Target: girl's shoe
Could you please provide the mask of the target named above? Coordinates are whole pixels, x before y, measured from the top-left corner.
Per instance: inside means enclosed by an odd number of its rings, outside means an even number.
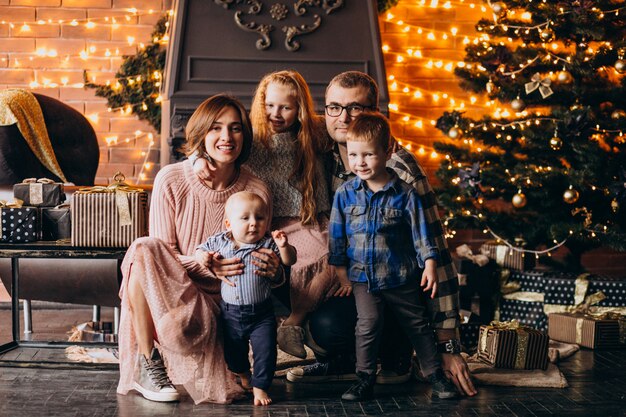
[[[277,333],[277,343],[279,348],[283,351],[293,356],[304,359],[307,355],[303,342],[304,338],[304,331],[302,327],[298,326],[287,326],[283,325],[278,328]]]

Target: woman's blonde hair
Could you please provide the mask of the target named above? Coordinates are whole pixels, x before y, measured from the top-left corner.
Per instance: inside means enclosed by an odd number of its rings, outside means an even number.
[[[242,149],[240,154],[235,161],[237,168],[247,161],[250,154],[252,143],[252,130],[250,120],[244,107],[238,99],[229,95],[223,94],[219,94],[211,97],[202,102],[194,112],[187,123],[185,131],[186,135],[186,141],[181,150],[189,157],[191,155],[197,152],[201,155],[205,153],[205,138],[211,127],[216,120],[227,107],[231,107],[239,114],[242,126],[243,140]]]
[[[310,91],[305,80],[298,72],[291,70],[285,70],[267,74],[260,82],[255,93],[250,112],[255,140],[260,142],[268,149],[272,133],[267,121],[265,105],[267,88],[272,82],[288,88],[292,97],[296,100],[298,107],[298,115],[293,127],[297,137],[296,146],[296,158],[294,170],[290,178],[296,179],[303,197],[300,211],[301,223],[306,224],[315,223],[317,210],[315,196],[323,178],[319,176],[316,168],[317,154],[329,150],[329,143],[324,128],[323,118],[316,114]]]

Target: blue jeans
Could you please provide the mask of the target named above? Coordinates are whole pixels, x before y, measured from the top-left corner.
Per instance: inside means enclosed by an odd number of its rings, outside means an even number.
[[[272,301],[269,299],[261,303],[250,305],[233,305],[221,301],[222,320],[224,327],[224,345],[225,359],[228,367],[232,372],[240,374],[250,372],[249,351],[249,344],[251,344],[254,358],[253,373],[251,381],[252,386],[264,390],[270,387],[276,367],[277,354],[276,341],[276,332],[277,328]]]

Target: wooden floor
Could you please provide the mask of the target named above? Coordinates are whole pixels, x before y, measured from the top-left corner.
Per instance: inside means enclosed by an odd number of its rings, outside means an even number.
[[[275,380],[270,392],[275,401],[271,407],[254,407],[246,401],[230,405],[201,404],[197,406],[185,395],[180,403],[163,404],[146,401],[135,393],[123,397],[115,393],[118,376],[118,370],[89,368],[55,369],[22,366],[18,367],[0,365],[0,416],[122,416],[126,417],[187,416],[355,416],[372,415],[419,416],[626,416],[626,350],[602,351],[583,350],[559,365],[571,387],[564,389],[539,389],[504,387],[481,387],[478,396],[455,401],[431,400],[429,387],[425,384],[414,382],[393,386],[376,386],[376,400],[360,403],[343,402],[338,398],[350,383],[300,384],[296,385],[281,379]],[[70,326],[90,319],[92,310],[33,310],[35,337],[63,340]],[[33,356],[38,359],[56,357],[62,358],[61,351],[43,353],[22,348],[21,354]],[[10,316],[6,310],[0,310],[0,337],[6,338]],[[103,311],[103,318],[110,317],[111,312]]]

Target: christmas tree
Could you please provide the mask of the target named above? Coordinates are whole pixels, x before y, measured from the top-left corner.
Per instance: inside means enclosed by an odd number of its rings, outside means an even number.
[[[161,103],[160,90],[162,83],[162,76],[165,65],[166,51],[164,46],[168,39],[166,33],[169,26],[169,12],[158,21],[152,34],[152,41],[133,56],[124,56],[124,61],[115,75],[115,83],[98,84],[89,81],[86,76],[85,87],[96,89],[96,95],[107,99],[108,105],[114,109],[120,109],[128,113],[133,113],[140,119],[148,121],[159,133],[161,125]]]
[[[626,23],[626,3],[622,0],[593,0],[557,1],[518,0],[489,3],[494,18],[480,20],[476,26],[480,36],[466,47],[465,63],[454,69],[464,90],[487,95],[492,114],[483,115],[457,111],[447,112],[437,120],[437,126],[447,137],[435,144],[436,150],[446,156],[437,173],[441,181],[440,201],[446,210],[449,229],[467,227],[483,229],[515,250],[522,250],[538,256],[549,253],[562,245],[568,247],[573,255],[569,269],[580,269],[580,254],[602,244],[621,251],[626,250],[626,151],[624,132],[626,128]]]

